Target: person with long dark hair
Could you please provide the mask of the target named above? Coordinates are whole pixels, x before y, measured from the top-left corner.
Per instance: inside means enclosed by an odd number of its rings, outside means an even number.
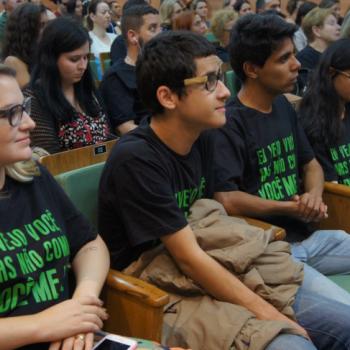
[[[322,55],[320,61],[318,68],[314,71],[309,87],[301,103],[299,112],[301,121],[318,160],[322,166],[324,171],[326,180],[345,184],[350,186],[350,72],[350,39],[341,39],[330,46]]]
[[[5,39],[3,53],[4,63],[16,70],[16,78],[21,88],[22,88],[28,84],[30,79],[30,73],[33,67],[35,51],[37,47],[37,42],[41,32],[48,20],[45,7],[41,5],[37,5],[30,3],[26,3],[19,6],[13,11],[9,17],[5,34]]]
[[[78,23],[72,19],[63,17],[51,21],[44,30],[38,49],[38,57],[37,64],[34,69],[31,84],[31,90],[27,93],[32,96],[32,110],[31,115],[38,126],[32,132],[32,145],[41,147],[50,153],[53,153],[106,141],[109,136],[109,129],[105,115],[96,96],[93,79],[88,65],[89,45],[89,36],[86,30]]]

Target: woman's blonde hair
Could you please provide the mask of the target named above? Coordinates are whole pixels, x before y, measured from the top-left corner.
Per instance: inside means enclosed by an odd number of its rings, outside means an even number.
[[[226,9],[224,9],[216,12],[213,17],[211,23],[211,30],[215,37],[221,41],[224,35],[226,22],[227,23],[238,19],[238,15],[235,11]]]
[[[302,22],[302,28],[307,38],[309,43],[311,43],[315,40],[315,36],[313,32],[313,27],[321,27],[323,26],[326,19],[329,15],[333,15],[333,11],[331,9],[327,9],[316,7],[310,11],[304,18]]]
[[[39,175],[40,173],[39,169],[35,160],[35,156],[33,152],[33,158],[27,161],[18,162],[5,166],[5,173],[9,176],[15,180],[22,182],[27,182],[32,180],[34,175]],[[3,64],[0,64],[0,80],[1,76],[5,76],[9,77],[16,78],[16,72],[11,68]]]
[[[177,2],[177,0],[165,0],[161,5],[159,9],[159,11],[161,22],[162,24],[171,25],[171,18],[174,12],[174,6]]]

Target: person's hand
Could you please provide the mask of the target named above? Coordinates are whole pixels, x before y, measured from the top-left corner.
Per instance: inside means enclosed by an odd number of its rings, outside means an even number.
[[[70,337],[65,339],[61,341],[57,341],[50,344],[49,350],[91,350],[93,346],[94,342],[94,335],[93,333],[81,334],[83,333],[79,334],[74,337]]]
[[[37,319],[40,331],[43,338],[42,341],[48,341],[50,342],[61,341],[68,338],[95,332],[101,329],[103,325],[103,321],[107,319],[108,315],[106,311],[102,306],[103,304],[101,300],[93,296],[79,297],[81,298],[70,299],[53,306],[37,314]],[[84,339],[84,343],[86,343],[86,339]]]
[[[266,302],[260,303],[257,305],[255,305],[259,307],[254,307],[254,310],[252,310],[255,314],[258,319],[263,320],[271,320],[284,321],[289,323],[291,327],[297,330],[299,334],[300,334],[305,337],[305,338],[310,339],[310,338],[306,330],[296,322],[292,320],[280,312],[273,306],[265,301]]]
[[[311,193],[305,193],[301,195],[297,195],[293,197],[293,201],[298,204],[298,214],[300,219],[305,222],[318,222],[328,217],[327,211],[327,207],[324,203],[321,196],[316,195]]]

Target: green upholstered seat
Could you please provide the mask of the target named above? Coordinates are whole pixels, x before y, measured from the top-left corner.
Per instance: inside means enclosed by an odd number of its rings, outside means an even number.
[[[237,94],[241,87],[241,83],[239,78],[238,78],[233,70],[229,70],[225,72],[225,76],[224,78],[226,87],[230,90],[231,96],[232,97],[234,98]]]
[[[60,174],[55,177],[58,182],[59,183],[75,205],[89,220],[91,224],[97,227],[97,212],[98,190],[100,177],[105,163],[103,162],[74,170]]]
[[[345,289],[346,291],[350,292],[350,276],[348,275],[335,275],[333,276],[328,276],[330,279],[341,287]],[[321,286],[320,287],[321,289]]]
[[[215,35],[211,32],[207,32],[205,35],[206,38],[209,42],[214,43],[218,43],[219,41]]]
[[[97,227],[97,212],[98,190],[100,177],[105,163],[103,162],[74,170],[60,174],[55,177],[72,201],[89,220],[91,224]],[[333,276],[329,276],[330,279],[350,293],[350,276],[338,275]]]

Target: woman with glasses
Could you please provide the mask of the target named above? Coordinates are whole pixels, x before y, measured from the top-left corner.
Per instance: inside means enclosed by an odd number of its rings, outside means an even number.
[[[32,73],[31,90],[25,93],[32,96],[32,107],[31,116],[38,126],[31,132],[32,145],[41,147],[50,153],[54,153],[106,141],[109,137],[109,130],[106,117],[96,96],[93,79],[88,65],[89,45],[89,36],[85,29],[77,22],[69,18],[59,18],[50,22],[45,29],[39,44],[37,65]]]
[[[336,182],[350,186],[350,72],[350,39],[341,39],[331,45],[322,55],[318,67],[314,72],[311,79],[309,87],[301,103],[300,110],[300,115],[301,121],[318,160],[322,166],[325,174],[325,179],[328,181]]]
[[[48,20],[46,10],[44,6],[30,3],[26,3],[19,6],[13,11],[9,17],[5,34],[5,39],[3,53],[4,63],[16,70],[16,78],[21,88],[25,87],[29,83],[30,77],[30,73],[34,64],[34,57],[36,50],[38,41],[42,31]]]
[[[0,349],[15,349],[38,350],[49,349],[92,349],[93,333],[101,328],[103,322],[108,316],[98,297],[104,282],[109,266],[109,256],[105,245],[101,239],[90,227],[86,219],[77,211],[59,186],[45,169],[32,160],[32,151],[30,147],[30,133],[36,125],[28,114],[30,110],[30,100],[24,99],[15,77],[15,72],[10,68],[0,65],[0,265]],[[68,290],[68,274],[72,268],[76,278],[76,290]]]

